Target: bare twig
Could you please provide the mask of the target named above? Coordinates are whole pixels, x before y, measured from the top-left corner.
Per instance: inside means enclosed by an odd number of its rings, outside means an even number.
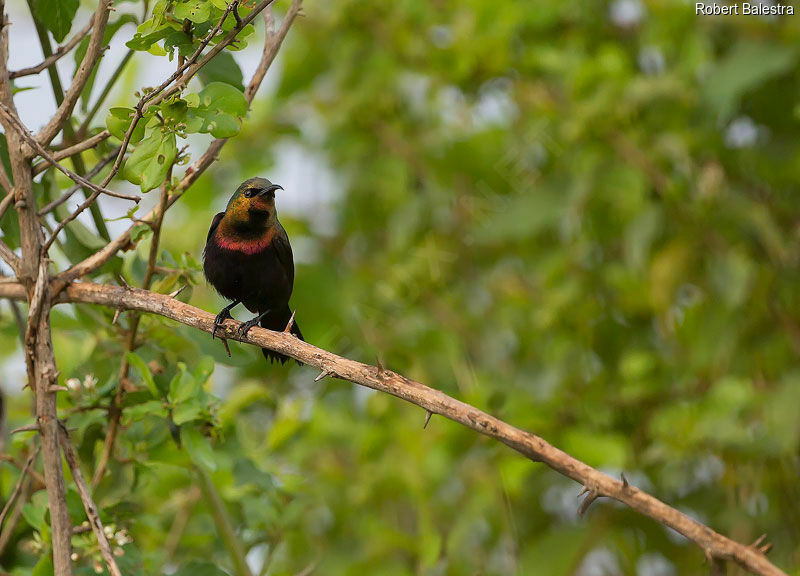
[[[7,194],[8,195],[13,195],[13,187],[4,166],[2,162],[0,162],[0,185]],[[0,217],[2,217],[4,210],[0,210]]]
[[[15,191],[13,188],[9,190],[8,189],[7,193],[0,202],[0,220],[4,216],[9,207],[15,202]],[[2,165],[1,161],[0,165]]]
[[[94,184],[58,163],[56,159],[43,147],[38,143],[28,131],[13,111],[0,102],[0,113],[10,125],[14,127],[26,143],[30,146],[50,164],[54,166],[60,171],[77,183],[94,191],[97,195],[102,194],[133,201],[137,203],[142,199],[138,196],[119,193]]]
[[[44,171],[52,165],[54,160],[57,162],[93,147],[109,138],[110,132],[106,129],[91,137],[82,141],[57,151],[51,155],[51,158],[45,158],[45,160],[36,164],[33,169],[34,176]]]
[[[92,498],[87,484],[83,476],[79,462],[73,448],[67,430],[62,426],[60,430],[60,438],[61,446],[73,477],[75,484],[82,501],[89,522],[96,537],[101,554],[111,576],[122,576],[113,554],[98,513],[97,507]]]
[[[39,453],[40,448],[38,445],[30,455],[21,471],[17,482],[3,509],[0,513],[0,531],[2,531],[2,526],[9,511],[15,500],[21,493],[28,472]]]
[[[42,207],[37,213],[38,216],[43,216],[56,208],[71,198],[82,187],[79,183],[70,188],[59,197]],[[107,165],[113,161],[119,151],[119,146],[104,158],[83,177],[89,181],[103,170]]]
[[[765,576],[787,576],[758,550],[731,540],[683,513],[635,487],[602,473],[553,446],[537,435],[521,430],[474,407],[394,372],[347,359],[311,345],[287,334],[254,327],[243,339],[237,332],[238,322],[228,319],[217,330],[226,338],[241,341],[286,355],[322,371],[335,373],[337,377],[392,395],[459,423],[468,428],[495,439],[534,461],[539,462],[606,497],[614,499],[678,532],[718,559],[734,561],[754,573]],[[208,333],[213,332],[214,315],[164,295],[142,290],[83,282],[68,286],[58,301],[88,303],[154,313]],[[0,297],[19,299],[25,298],[22,284],[0,284]]]
[[[21,270],[21,260],[1,239],[0,241],[0,257],[14,272],[19,277]]]
[[[34,139],[14,112],[4,104],[0,103],[0,113],[19,133],[23,140],[50,164],[54,166],[70,179],[84,187],[94,191],[97,195],[104,194],[125,200],[140,201],[140,197],[113,191],[103,187],[92,183],[82,176],[79,176],[74,172],[58,163],[54,157],[40,144]]]
[[[9,78],[14,79],[25,76],[38,74],[57,62],[62,57],[70,52],[90,31],[93,25],[94,19],[92,19],[74,36],[66,43],[58,47],[55,52],[46,58],[40,63],[34,66],[10,72]]]
[[[37,142],[42,146],[47,146],[59,132],[64,124],[68,121],[86,83],[90,77],[101,54],[103,45],[104,35],[110,12],[111,6],[110,0],[99,0],[97,9],[92,19],[93,29],[87,51],[74,77],[72,82],[56,112],[36,136]]]
[[[267,29],[267,38],[260,62],[255,72],[252,80],[244,92],[248,102],[252,102],[256,92],[273,61],[294,20],[300,11],[302,6],[302,0],[293,0],[287,13],[281,24],[281,26],[277,33],[271,30],[270,20],[271,16],[266,12],[264,12],[265,22]]]
[[[0,531],[0,555],[2,555],[12,538],[16,526],[22,515],[22,510],[25,505],[29,495],[31,487],[31,475],[29,470],[28,476],[24,481],[21,494],[16,500],[16,502],[9,516],[4,529]]]

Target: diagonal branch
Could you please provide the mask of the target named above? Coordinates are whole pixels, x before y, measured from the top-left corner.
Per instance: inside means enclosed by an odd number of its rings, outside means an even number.
[[[36,215],[42,216],[53,210],[65,202],[82,187],[79,183],[70,188],[59,197],[39,209]],[[113,161],[119,151],[119,146],[104,158],[83,177],[89,181],[103,170],[107,165]]]
[[[60,171],[77,183],[94,191],[97,195],[102,194],[133,201],[138,203],[141,199],[139,196],[124,194],[113,191],[97,185],[76,174],[59,163],[44,147],[39,144],[27,130],[25,126],[12,110],[4,104],[0,103],[0,114],[8,123],[12,125],[26,143],[30,146],[50,164],[54,166]]]
[[[99,0],[98,7],[92,19],[93,27],[92,35],[85,55],[75,75],[71,85],[54,115],[36,136],[37,142],[43,146],[47,146],[59,132],[64,124],[68,121],[86,83],[90,77],[101,54],[105,31],[111,8],[111,0]]]
[[[52,54],[47,57],[40,63],[34,66],[10,72],[8,78],[13,79],[26,76],[38,74],[57,62],[62,57],[70,52],[90,31],[93,26],[94,19],[92,19],[71,39],[67,43],[60,46]]]
[[[45,157],[45,161],[36,164],[33,168],[34,177],[44,171],[56,162],[57,162],[94,147],[98,144],[109,138],[110,132],[106,129],[93,136],[82,141],[62,149],[52,154],[50,158]]]
[[[95,535],[102,555],[111,576],[122,576],[113,554],[98,513],[97,507],[92,498],[80,467],[79,462],[72,446],[68,433],[62,425],[60,431],[60,443],[71,472],[90,524]]]
[[[557,472],[576,481],[599,495],[614,499],[676,531],[695,543],[713,559],[734,561],[755,574],[766,576],[788,576],[772,564],[760,550],[733,541],[665,503],[633,486],[625,479],[614,479],[553,446],[537,435],[524,431],[457,399],[389,370],[344,358],[300,340],[289,333],[271,331],[254,326],[243,339],[237,332],[238,322],[228,318],[217,330],[224,338],[236,340],[281,353],[338,378],[395,396],[501,442],[535,462],[541,462]],[[165,295],[128,287],[121,287],[84,282],[71,285],[57,298],[56,302],[81,302],[156,314],[208,333],[213,332],[214,315]],[[0,298],[24,299],[25,292],[21,284],[0,284]]]
[[[21,471],[17,482],[2,511],[0,513],[0,531],[2,531],[2,526],[11,507],[16,499],[22,491],[28,472],[39,453],[40,448],[38,445],[30,455]]]
[[[14,271],[15,275],[19,276],[21,272],[21,260],[10,248],[6,243],[0,240],[0,258]]]

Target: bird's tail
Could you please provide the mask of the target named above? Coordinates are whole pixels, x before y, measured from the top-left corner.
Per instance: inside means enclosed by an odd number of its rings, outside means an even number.
[[[275,331],[283,331],[291,318],[291,311],[287,304],[286,307],[270,310],[268,314],[263,317],[260,323],[261,327]],[[266,359],[271,363],[277,360],[284,365],[290,358],[284,355],[274,351],[262,348],[262,352]],[[293,322],[291,329],[291,333],[298,337],[300,340],[304,340],[302,333],[297,322]],[[303,365],[299,361],[298,364]]]

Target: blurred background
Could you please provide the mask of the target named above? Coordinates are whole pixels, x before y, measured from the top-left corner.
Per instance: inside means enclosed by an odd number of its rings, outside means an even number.
[[[260,175],[285,186],[276,203],[298,264],[292,307],[309,342],[350,358],[386,366],[492,413],[615,476],[623,471],[630,482],[736,540],[748,544],[765,532],[774,546],[769,559],[793,575],[800,574],[800,72],[800,16],[696,16],[694,4],[683,0],[388,2],[306,0],[241,134],[227,144],[219,160],[166,217],[163,265],[177,269],[154,288],[164,292],[192,280],[190,303],[215,313],[223,304],[196,271],[209,223],[242,179]],[[316,384],[310,368],[266,366],[258,350],[232,343],[232,359],[205,334],[145,316],[139,354],[167,383],[181,360],[193,371],[213,371],[206,386],[212,411],[211,472],[256,574],[506,575],[659,576],[708,573],[701,549],[653,521],[603,499],[577,517],[579,485],[439,416],[423,431],[424,411],[382,394],[328,378]],[[231,567],[208,505],[162,417],[128,421],[110,475],[96,493],[111,520],[131,536],[124,558],[131,573],[170,573],[192,558]],[[73,408],[116,383],[122,339],[108,309],[61,306],[54,311],[56,353],[62,377],[83,383],[62,403],[89,462],[100,450],[105,412]],[[30,401],[14,317],[5,303],[0,318],[0,378],[8,399],[8,429],[28,422]],[[136,58],[108,105],[133,105],[133,92],[166,76],[175,65]],[[33,129],[52,99],[42,75],[20,112]],[[18,527],[18,550],[7,549],[0,561],[19,567],[31,561],[31,526]],[[147,259],[148,238],[118,263],[135,284]],[[247,81],[260,53],[255,40],[234,56]],[[135,28],[127,24],[105,58],[119,61]],[[22,55],[11,38],[13,58],[41,61],[36,47]],[[128,205],[107,202],[106,214],[123,217]],[[4,495],[13,487],[13,470],[0,473]],[[6,446],[12,451],[28,439],[13,437]],[[191,142],[196,158],[206,140]],[[288,5],[277,3],[277,20]]]

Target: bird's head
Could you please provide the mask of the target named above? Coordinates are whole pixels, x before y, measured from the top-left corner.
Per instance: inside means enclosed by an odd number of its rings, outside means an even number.
[[[283,190],[282,186],[272,183],[267,179],[255,177],[247,180],[241,184],[231,198],[226,208],[226,216],[232,223],[243,226],[268,226],[274,224],[277,220],[275,204],[275,190]]]

